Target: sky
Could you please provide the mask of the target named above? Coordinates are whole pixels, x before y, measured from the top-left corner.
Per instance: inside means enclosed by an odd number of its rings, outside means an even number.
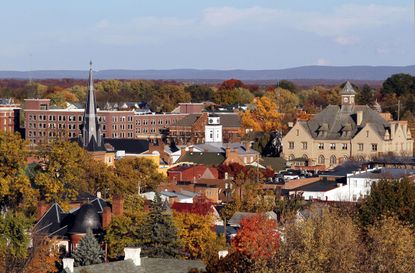
[[[185,68],[208,69],[276,69],[310,65],[332,65],[336,66],[359,65],[413,65],[415,57],[414,2],[401,0],[311,0],[154,0],[73,0],[67,1],[45,0],[14,0],[2,2],[0,21],[0,70],[82,69],[87,69],[91,59],[96,70],[111,69],[170,69]]]

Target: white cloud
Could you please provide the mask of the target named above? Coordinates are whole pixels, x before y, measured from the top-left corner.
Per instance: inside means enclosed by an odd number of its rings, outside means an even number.
[[[340,35],[340,36],[335,37],[335,41],[337,44],[345,46],[354,45],[358,44],[360,41],[360,39],[356,37],[352,36],[344,36]]]

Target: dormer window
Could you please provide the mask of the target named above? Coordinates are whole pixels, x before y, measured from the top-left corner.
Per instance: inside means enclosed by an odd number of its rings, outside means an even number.
[[[349,102],[349,98],[348,97],[344,97],[344,103],[348,103]]]

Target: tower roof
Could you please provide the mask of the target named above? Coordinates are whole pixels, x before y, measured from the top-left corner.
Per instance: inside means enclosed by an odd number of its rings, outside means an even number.
[[[88,83],[88,92],[81,133],[82,133],[81,142],[82,147],[90,151],[105,151],[104,143],[99,124],[97,114],[97,106],[94,92],[92,62],[90,62],[89,76]]]
[[[348,80],[340,93],[340,95],[355,95],[356,93],[352,85]]]

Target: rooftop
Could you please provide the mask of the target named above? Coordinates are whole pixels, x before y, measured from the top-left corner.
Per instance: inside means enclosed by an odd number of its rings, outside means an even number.
[[[415,174],[415,170],[404,169],[394,168],[380,168],[378,169],[373,169],[366,171],[364,171],[348,176],[348,178],[356,178],[375,179],[396,179],[403,178],[403,177]]]

